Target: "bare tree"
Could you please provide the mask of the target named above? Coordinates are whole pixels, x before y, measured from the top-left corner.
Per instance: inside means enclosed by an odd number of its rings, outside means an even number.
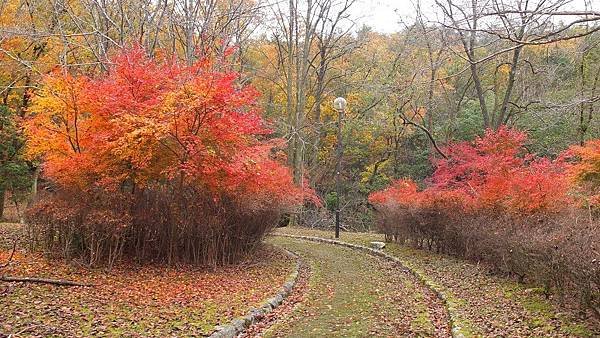
[[[437,7],[443,12],[444,20],[436,22],[455,32],[462,47],[462,52],[454,51],[456,55],[464,59],[468,64],[483,119],[483,126],[497,128],[506,123],[511,115],[509,111],[515,83],[519,72],[522,52],[525,46],[546,44],[578,38],[591,34],[598,30],[600,26],[590,26],[589,22],[600,22],[600,13],[592,11],[569,11],[563,9],[569,2],[565,0],[547,0],[531,1],[525,0],[503,1],[497,0],[485,1],[471,0],[467,3],[450,0],[436,0]],[[488,90],[481,78],[481,68],[487,63],[503,56],[510,52],[510,58],[502,63],[509,67],[508,76],[503,93],[495,93],[501,96],[491,108],[486,95]],[[572,20],[565,26],[557,23],[559,17],[568,17]],[[587,23],[583,32],[572,28],[581,27],[582,23]]]
[[[307,148],[312,150],[309,162],[314,166],[316,162],[316,156],[322,135],[321,114],[321,105],[326,97],[332,93],[335,80],[339,78],[339,74],[334,74],[335,61],[344,56],[348,56],[354,42],[350,38],[353,26],[347,13],[356,0],[309,0],[303,1],[291,0],[286,3],[286,8],[277,2],[271,6],[275,24],[272,33],[277,52],[277,60],[273,63],[279,71],[280,78],[270,79],[284,90],[286,98],[288,152],[296,181],[300,184],[304,177]],[[308,119],[312,116],[313,124],[307,124]]]

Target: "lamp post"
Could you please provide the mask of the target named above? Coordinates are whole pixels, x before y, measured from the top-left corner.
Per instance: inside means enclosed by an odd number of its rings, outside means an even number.
[[[338,111],[337,140],[337,152],[336,175],[336,205],[335,234],[335,238],[339,238],[340,226],[340,210],[341,188],[341,174],[342,164],[343,146],[342,125],[344,114],[346,108],[347,102],[343,97],[339,97],[334,100],[333,104],[334,108]]]

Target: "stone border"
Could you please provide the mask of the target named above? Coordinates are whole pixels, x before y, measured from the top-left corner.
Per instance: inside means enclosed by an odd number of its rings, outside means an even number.
[[[420,273],[415,270],[408,267],[407,264],[397,257],[386,253],[381,250],[378,250],[364,246],[335,240],[318,237],[274,233],[271,235],[299,239],[309,241],[333,244],[347,247],[353,249],[363,251],[374,256],[381,257],[396,264],[397,264],[410,273],[424,286],[431,290],[441,301],[448,315],[452,338],[464,338],[464,335],[460,332],[461,328],[456,325],[455,315],[453,315],[452,307],[448,303],[448,298],[444,292],[440,290],[440,288],[426,278],[424,274]]]
[[[236,318],[227,324],[223,325],[219,325],[214,328],[213,333],[208,337],[219,338],[227,338],[236,337],[243,332],[253,324],[258,322],[266,315],[282,304],[283,300],[290,295],[298,280],[301,264],[301,260],[298,255],[288,250],[282,249],[290,256],[296,259],[296,263],[294,271],[289,275],[287,280],[276,294],[276,295],[262,303],[259,308],[253,308],[244,316]]]

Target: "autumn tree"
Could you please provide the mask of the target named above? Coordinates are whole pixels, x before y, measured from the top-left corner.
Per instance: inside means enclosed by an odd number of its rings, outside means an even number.
[[[306,181],[319,195],[334,198],[336,113],[330,103],[337,96],[345,96],[349,103],[342,133],[345,144],[342,175],[344,207],[348,212],[348,227],[369,228],[372,214],[366,202],[367,195],[399,178],[410,177],[420,182],[434,171],[429,157],[444,158],[443,146],[458,141],[470,141],[483,135],[487,127],[496,128],[506,125],[529,131],[528,151],[553,158],[574,143],[582,144],[600,136],[598,118],[598,13],[587,2],[570,4],[563,0],[541,1],[482,1],[442,0],[431,3],[415,1],[404,4],[395,33],[379,33],[376,22],[360,21],[359,1],[333,0],[254,1],[242,0],[178,1],[153,3],[130,0],[98,1],[78,0],[69,2],[33,0],[25,3],[9,0],[0,9],[0,96],[2,103],[18,115],[17,125],[30,107],[35,91],[43,92],[42,79],[59,68],[82,81],[87,76],[89,81],[113,70],[111,55],[132,44],[143,46],[147,53],[159,59],[171,56],[189,66],[208,57],[217,60],[210,65],[218,72],[238,71],[242,76],[240,82],[251,84],[262,94],[256,104],[270,121],[273,134],[288,141],[283,149],[298,183]],[[326,226],[332,222],[325,212],[308,208],[297,221]]]
[[[445,17],[439,24],[455,32],[462,47],[462,58],[467,64],[481,111],[484,128],[497,128],[507,123],[514,113],[510,105],[527,105],[514,99],[515,85],[523,63],[522,52],[529,46],[537,46],[579,38],[596,32],[598,28],[580,25],[600,21],[600,15],[592,10],[576,11],[565,10],[568,1],[561,0],[547,1],[500,1],[482,2],[478,1],[462,2],[448,0],[435,2]],[[506,77],[495,80],[491,89],[485,83],[482,78],[482,70],[489,67],[489,63],[495,61],[495,75],[505,67]],[[571,20],[564,26],[558,25],[554,20],[559,16],[567,17]],[[494,93],[493,104],[491,104],[487,94],[489,89]],[[571,29],[579,26],[580,29]]]
[[[290,212],[307,197],[302,189],[293,185],[290,171],[280,163],[284,157],[276,150],[283,145],[280,140],[269,138],[270,131],[267,123],[260,118],[256,101],[257,93],[252,87],[237,85],[238,77],[235,73],[214,71],[211,59],[203,59],[188,66],[172,58],[150,59],[141,47],[113,57],[113,64],[103,76],[89,78],[60,70],[46,77],[31,109],[32,115],[27,125],[30,154],[44,158],[44,175],[54,183],[56,192],[38,204],[31,213],[32,222],[46,231],[68,231],[58,225],[70,220],[76,227],[74,236],[82,236],[81,247],[66,245],[64,255],[83,254],[92,262],[107,261],[111,264],[124,253],[140,259],[156,259],[171,262],[179,260],[217,264],[233,260],[254,246],[275,223],[282,212]],[[56,237],[52,236],[46,246],[52,249]],[[147,246],[154,240],[159,245]]]
[[[569,168],[570,178],[583,189],[583,195],[588,206],[592,205],[596,206],[600,206],[600,141],[597,139],[586,142],[583,146],[573,146],[568,152],[568,156],[575,157],[575,161]]]
[[[599,257],[595,249],[598,242],[598,221],[589,202],[597,203],[598,173],[598,143],[590,142],[583,147],[576,147],[557,159],[551,159],[528,154],[525,148],[527,135],[517,130],[502,127],[497,130],[488,129],[484,135],[470,142],[453,143],[444,148],[447,158],[434,160],[435,171],[424,183],[424,189],[411,179],[397,180],[385,189],[371,194],[369,200],[377,210],[378,228],[389,239],[426,249],[439,251],[490,264],[499,271],[544,285],[546,292],[556,291],[563,296],[567,294],[579,298],[583,307],[593,308],[600,300],[593,295],[597,287],[598,273],[595,262]],[[589,255],[590,259],[582,259],[581,251]],[[582,198],[587,203],[576,203]]]

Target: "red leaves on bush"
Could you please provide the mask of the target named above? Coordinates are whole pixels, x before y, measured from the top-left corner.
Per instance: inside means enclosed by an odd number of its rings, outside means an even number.
[[[418,192],[418,187],[416,183],[409,179],[401,179],[393,182],[391,186],[381,191],[370,194],[369,199],[369,203],[376,205],[397,206],[401,205],[407,207],[416,202],[422,195]]]
[[[571,148],[566,152],[565,157],[571,157],[575,159],[568,168],[569,177],[574,183],[579,185],[583,193],[587,198],[589,204],[596,207],[600,207],[600,139],[587,141],[583,146],[575,146]]]
[[[557,161],[551,161],[547,159],[536,159],[527,165],[520,167],[512,172],[510,177],[508,177],[505,184],[507,185],[506,194],[503,204],[506,209],[518,212],[522,214],[530,214],[536,212],[557,212],[566,209],[572,201],[568,193],[571,186],[565,174],[563,162]]]
[[[269,138],[272,130],[260,116],[256,101],[257,93],[252,87],[240,85],[237,73],[214,70],[226,68],[212,65],[212,60],[204,59],[190,66],[168,59],[151,59],[138,47],[115,57],[109,71],[94,78],[70,75],[64,70],[47,76],[38,97],[34,100],[27,128],[30,140],[29,154],[44,158],[44,174],[59,188],[29,210],[29,222],[48,234],[45,238],[46,249],[67,257],[73,254],[83,256],[92,264],[105,261],[110,266],[124,254],[142,261],[186,262],[216,265],[236,261],[260,242],[265,233],[275,226],[282,214],[291,212],[306,199],[319,202],[312,190],[294,184],[290,170],[284,165],[283,140]]]
[[[93,79],[82,76],[73,76],[63,71],[54,72],[44,80],[42,88],[31,109],[33,115],[28,125],[31,154],[45,156],[45,175],[60,185],[83,189],[98,188],[113,190],[120,188],[124,182],[142,188],[157,182],[176,181],[183,185],[200,187],[218,196],[223,193],[239,199],[246,199],[249,204],[263,204],[275,199],[286,207],[298,205],[306,197],[315,199],[310,191],[293,185],[291,173],[281,162],[276,150],[281,142],[264,140],[271,132],[260,116],[256,102],[257,92],[251,87],[238,85],[238,75],[234,73],[213,71],[210,60],[201,60],[190,67],[169,59],[159,61],[149,58],[141,48],[135,48],[114,58],[114,64],[107,73]]]
[[[460,207],[462,211],[477,210],[503,211],[518,214],[528,214],[536,212],[551,212],[558,211],[565,207],[570,200],[568,194],[570,186],[565,171],[565,166],[562,160],[553,161],[524,154],[523,145],[526,140],[526,135],[516,130],[503,127],[496,131],[488,130],[484,136],[471,142],[462,142],[446,147],[447,159],[440,159],[435,162],[436,170],[428,182],[428,187],[422,191],[417,191],[416,184],[408,180],[400,180],[384,191],[373,193],[370,197],[370,202],[375,205],[389,205],[393,201],[398,204],[420,208],[429,208],[436,202],[441,208]],[[445,200],[453,203],[440,203]]]
[[[597,268],[598,257],[597,244],[598,223],[591,212],[574,209],[574,195],[590,196],[588,201],[597,201],[600,173],[600,141],[590,141],[583,147],[574,147],[554,161],[526,154],[523,147],[526,138],[523,133],[505,128],[495,131],[487,131],[483,137],[469,143],[465,142],[448,146],[445,152],[449,158],[436,161],[436,169],[424,190],[418,191],[414,182],[403,180],[393,183],[391,187],[370,196],[370,202],[378,209],[379,229],[386,234],[386,238],[402,242],[408,240],[418,247],[450,253],[477,261],[487,261],[499,271],[507,272],[521,279],[529,278],[548,289],[557,288],[563,295],[566,290],[580,299],[583,307],[596,307],[600,300],[597,296],[600,285],[600,275]]]

